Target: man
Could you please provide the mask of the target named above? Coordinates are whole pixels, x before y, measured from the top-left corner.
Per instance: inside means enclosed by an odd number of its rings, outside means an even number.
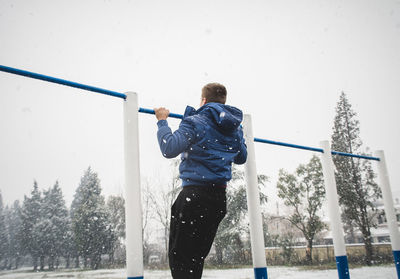
[[[173,134],[166,120],[169,114],[168,110],[164,108],[155,109],[158,128],[157,136],[161,151],[164,157],[173,158],[181,154],[181,161],[179,169],[182,182],[182,189],[171,209],[171,218],[169,248],[169,262],[172,275],[174,279],[194,279],[201,278],[205,258],[209,252],[219,225],[226,213],[226,186],[231,177],[231,163],[244,164],[247,157],[247,151],[240,124],[243,118],[241,110],[231,106],[225,105],[227,92],[223,85],[216,83],[210,83],[203,87],[200,106],[198,110],[188,106],[178,129]]]

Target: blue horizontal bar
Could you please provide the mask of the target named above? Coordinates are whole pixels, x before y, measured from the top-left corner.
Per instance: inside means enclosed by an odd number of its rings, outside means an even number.
[[[264,139],[256,138],[254,138],[254,141],[257,142],[270,144],[277,145],[294,148],[306,150],[318,152],[323,153],[323,149],[304,146],[293,144],[281,142]]]
[[[332,155],[337,155],[351,157],[359,158],[364,159],[380,161],[381,160],[377,157],[374,157],[362,155],[353,154],[349,153],[335,151],[331,151]]]
[[[151,109],[141,108],[139,108],[139,111],[140,113],[155,114],[155,111]],[[183,117],[183,115],[174,113],[169,113],[169,115],[167,116],[174,118],[182,119]]]
[[[323,149],[293,144],[275,141],[265,139],[255,138],[254,137],[254,141],[257,142],[270,144],[288,147],[318,152],[323,153]],[[348,153],[335,151],[331,151],[332,156],[333,155],[337,155],[351,157],[360,158],[364,159],[380,161],[380,159],[376,157],[367,156]]]
[[[1,71],[14,74],[41,80],[45,81],[64,85],[85,90],[99,93],[120,98],[125,99],[126,99],[126,95],[121,93],[116,92],[100,88],[82,84],[66,80],[44,75],[23,70],[13,68],[1,65],[0,66],[0,71]]]

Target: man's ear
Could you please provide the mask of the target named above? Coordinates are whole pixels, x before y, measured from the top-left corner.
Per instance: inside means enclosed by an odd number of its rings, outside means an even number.
[[[200,107],[201,106],[202,106],[206,104],[207,103],[207,99],[203,97],[201,101]]]

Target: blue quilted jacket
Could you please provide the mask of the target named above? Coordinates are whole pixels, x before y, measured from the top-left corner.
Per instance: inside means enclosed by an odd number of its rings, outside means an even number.
[[[192,107],[188,106],[185,111],[183,118],[178,129],[173,134],[166,120],[157,121],[158,129],[157,135],[160,148],[164,157],[169,158],[173,158],[181,154],[181,163],[179,169],[182,182],[182,186],[195,185],[209,185],[224,186],[231,178],[231,167],[232,163],[239,164],[245,163],[247,156],[247,151],[240,124],[243,118],[242,111],[232,106],[216,103],[208,103],[196,110]]]

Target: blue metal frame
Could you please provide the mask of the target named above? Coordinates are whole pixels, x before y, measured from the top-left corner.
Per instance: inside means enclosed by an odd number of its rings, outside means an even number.
[[[66,80],[22,70],[6,66],[0,65],[0,71],[6,72],[27,77],[60,84],[67,86],[78,88],[107,95],[116,97],[121,98],[125,100],[127,96],[124,94],[100,88],[82,84]],[[270,144],[312,151],[323,153],[323,149],[281,142],[258,138],[254,138],[254,141],[257,142]],[[336,155],[359,158],[379,161],[380,159],[376,157],[367,156],[347,153],[335,151],[331,151],[332,155]],[[139,112],[144,113],[151,114],[155,114],[154,110],[150,109],[143,108],[139,108]],[[170,113],[169,117],[181,119],[183,118],[183,115],[174,113]]]

